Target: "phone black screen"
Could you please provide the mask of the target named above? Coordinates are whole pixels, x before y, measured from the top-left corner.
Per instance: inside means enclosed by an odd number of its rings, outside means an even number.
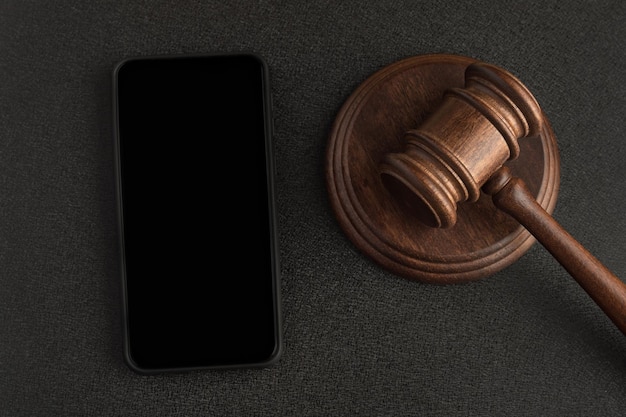
[[[258,56],[232,55],[130,59],[118,65],[114,73],[117,165],[124,294],[126,360],[133,369],[142,372],[196,368],[269,364],[278,355],[280,342],[278,310],[277,265],[275,248],[270,131],[270,108],[267,67]]]

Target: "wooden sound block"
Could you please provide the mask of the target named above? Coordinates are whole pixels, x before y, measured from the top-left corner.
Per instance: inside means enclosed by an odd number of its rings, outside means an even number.
[[[392,64],[375,73],[359,86],[340,109],[330,134],[326,158],[326,179],[331,204],[340,226],[356,247],[387,270],[409,279],[442,284],[459,283],[486,277],[510,265],[526,252],[535,241],[534,237],[516,221],[495,207],[490,197],[482,194],[478,201],[459,203],[457,223],[449,229],[433,228],[424,225],[390,194],[381,181],[379,166],[381,158],[388,153],[401,152],[404,147],[404,132],[417,127],[440,103],[446,90],[453,87],[464,87],[464,70],[476,60],[467,57],[438,54],[412,57]],[[520,140],[520,157],[506,164],[516,176],[524,180],[539,204],[550,214],[554,209],[558,193],[560,168],[557,143],[553,132],[545,116],[540,136]]]

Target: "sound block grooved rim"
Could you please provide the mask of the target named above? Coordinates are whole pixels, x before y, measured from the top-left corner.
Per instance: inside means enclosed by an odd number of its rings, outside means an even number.
[[[465,68],[476,60],[462,56],[438,54],[411,57],[385,67],[368,78],[351,94],[338,113],[329,138],[326,156],[326,179],[330,202],[340,227],[356,247],[384,268],[405,278],[439,284],[461,283],[492,275],[519,259],[536,241],[524,228],[494,206],[489,197],[483,194],[476,203],[460,203],[457,224],[449,229],[435,229],[422,225],[401,207],[385,189],[378,173],[378,163],[384,154],[403,150],[403,133],[416,127],[440,101],[446,88],[463,87]],[[558,192],[560,166],[556,138],[545,116],[540,137],[520,140],[521,154],[516,160],[507,163],[515,175],[523,179],[541,206],[550,214],[554,209]]]

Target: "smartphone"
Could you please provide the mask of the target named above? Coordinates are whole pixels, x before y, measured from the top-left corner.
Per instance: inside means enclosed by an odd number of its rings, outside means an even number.
[[[274,196],[271,104],[268,67],[262,58],[253,53],[193,56],[141,57],[124,60],[113,70],[116,191],[119,223],[123,310],[124,358],[130,369],[145,374],[172,371],[236,367],[267,366],[278,360],[281,350],[279,275]]]

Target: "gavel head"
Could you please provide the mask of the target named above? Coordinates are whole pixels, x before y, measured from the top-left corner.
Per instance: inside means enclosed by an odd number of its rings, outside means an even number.
[[[434,227],[452,227],[456,221],[457,202],[476,201],[480,194],[480,188],[507,160],[516,158],[519,154],[519,138],[538,136],[544,121],[542,112],[535,98],[517,78],[503,69],[483,63],[469,65],[465,73],[465,87],[451,89],[446,92],[440,106],[418,128],[405,132],[406,146],[403,153],[395,153],[384,155],[379,168],[381,178],[387,189],[404,204],[425,224]]]

